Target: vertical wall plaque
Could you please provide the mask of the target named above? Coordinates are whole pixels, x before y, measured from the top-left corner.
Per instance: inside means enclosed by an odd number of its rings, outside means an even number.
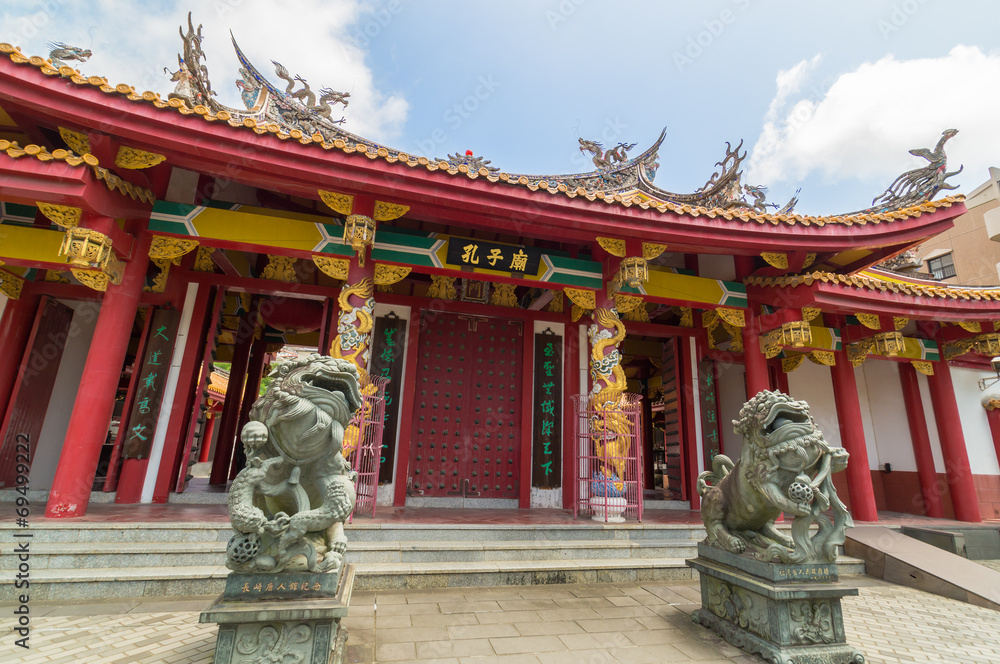
[[[149,332],[148,342],[141,366],[139,380],[135,396],[135,400],[127,427],[122,455],[123,459],[143,459],[148,458],[155,432],[166,380],[170,365],[180,318],[180,311],[160,309],[155,312]]]
[[[532,469],[532,486],[540,488],[556,488],[561,486],[562,409],[563,361],[562,338],[549,330],[535,334],[534,359],[534,403]]]
[[[379,483],[392,483],[395,453],[399,402],[401,397],[404,351],[406,344],[407,321],[390,312],[387,316],[377,318],[374,326],[371,376],[391,379],[385,389],[385,402],[384,427],[382,443],[382,455],[379,474]]]

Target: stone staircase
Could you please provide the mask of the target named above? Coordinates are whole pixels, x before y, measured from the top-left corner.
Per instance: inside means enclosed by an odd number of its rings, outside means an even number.
[[[684,565],[685,558],[696,556],[696,542],[705,536],[701,526],[627,524],[607,525],[582,521],[568,525],[461,525],[391,524],[356,521],[348,527],[348,561],[356,564],[356,590],[644,581],[693,578],[694,571]],[[225,547],[233,531],[225,523],[55,523],[33,528],[30,543],[30,596],[34,599],[76,600],[154,596],[208,595],[220,593],[229,570],[224,567]],[[0,601],[10,601],[25,590],[15,589],[12,580],[19,564],[10,544],[14,540],[12,523],[0,525]],[[841,574],[864,574],[861,561],[845,561]]]

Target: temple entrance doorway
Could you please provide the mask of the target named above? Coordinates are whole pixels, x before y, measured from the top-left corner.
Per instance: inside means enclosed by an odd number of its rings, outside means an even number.
[[[517,499],[521,440],[522,321],[426,311],[422,315],[415,384],[415,402],[407,477],[408,497],[476,499]]]

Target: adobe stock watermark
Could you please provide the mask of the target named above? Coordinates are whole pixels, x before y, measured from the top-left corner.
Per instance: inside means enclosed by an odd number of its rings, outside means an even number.
[[[378,38],[382,33],[403,10],[405,4],[400,0],[390,0],[383,6],[373,11],[368,19],[358,26],[351,35],[350,40],[357,48],[362,49],[368,48],[374,39]]]
[[[876,25],[884,40],[888,40],[892,34],[900,31],[910,20],[929,0],[905,0],[897,4],[892,4],[890,13],[888,17],[878,20]]]
[[[481,106],[484,102],[488,100],[503,83],[494,79],[492,74],[478,76],[478,84],[471,93],[447,109],[442,115],[442,119],[452,131],[458,130]],[[449,140],[449,135],[441,126],[432,131],[426,139],[420,139],[415,142],[418,153],[429,158],[434,158],[438,148]]]
[[[42,4],[39,10],[29,15],[22,17],[16,21],[14,29],[15,35],[25,40],[29,40],[42,35],[47,35],[46,31],[55,16],[63,9],[71,4],[75,4],[76,0],[48,0]]]
[[[703,21],[703,30],[688,38],[682,50],[674,52],[672,58],[678,72],[682,72],[704,54],[724,33],[729,26],[735,23],[739,14],[728,7],[720,11],[716,17]],[[733,6],[742,11],[749,8],[752,0],[731,0]]]
[[[547,9],[544,14],[551,31],[555,31],[563,23],[573,16],[579,8],[587,2],[587,0],[562,0],[552,9]]]

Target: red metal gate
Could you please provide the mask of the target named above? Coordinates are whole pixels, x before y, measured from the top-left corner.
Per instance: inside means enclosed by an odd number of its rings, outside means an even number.
[[[581,513],[603,516],[606,521],[614,512],[613,502],[623,497],[625,501],[624,514],[642,521],[643,501],[643,443],[641,421],[641,395],[625,393],[616,407],[592,409],[588,395],[574,395],[572,399],[575,407],[573,448],[576,477],[573,483],[573,506],[575,519]]]
[[[379,472],[382,455],[382,443],[385,415],[385,389],[389,379],[381,377],[374,377],[363,390],[363,406],[356,412],[349,425],[357,428],[358,433],[358,443],[353,452],[351,461],[353,469],[358,475],[355,482],[357,497],[356,505],[352,514],[369,513],[373,518],[376,506]]]
[[[518,498],[518,467],[521,440],[520,421],[522,322],[433,312],[426,312],[422,315],[414,414],[408,471],[410,494],[432,497],[457,496],[491,498]]]

